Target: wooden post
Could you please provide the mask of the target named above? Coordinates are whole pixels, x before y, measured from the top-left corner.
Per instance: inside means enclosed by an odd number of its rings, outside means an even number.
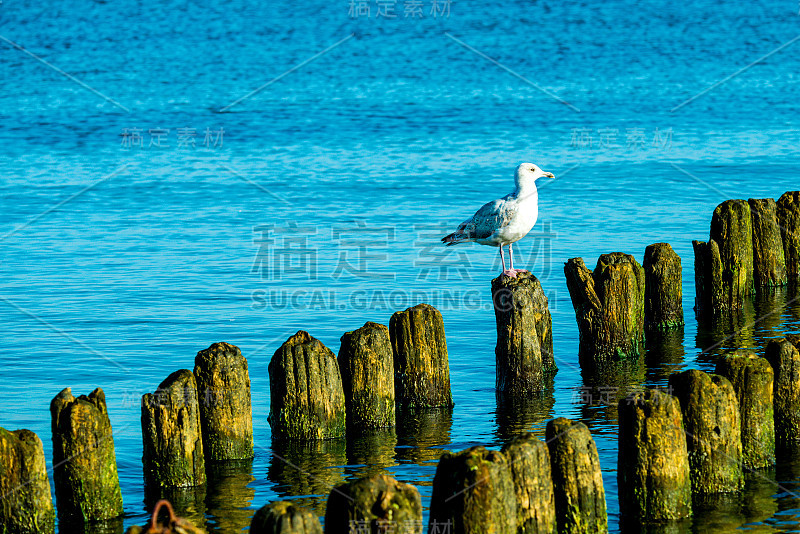
[[[517,534],[517,510],[514,486],[505,456],[501,452],[488,450],[481,446],[476,446],[457,453],[446,452],[441,457],[434,477],[430,511],[429,532],[439,532],[448,527],[450,532],[468,534],[482,534],[490,532],[497,534]]]
[[[285,342],[274,354],[269,364],[270,388],[270,413],[268,419],[274,437],[278,439],[309,440],[337,438],[345,436],[345,400],[340,371],[333,352],[305,331],[299,331]]]
[[[670,375],[669,386],[675,396],[680,402],[686,436],[692,486],[693,492],[700,494],[739,491],[743,486],[741,429],[738,403],[733,387],[727,378],[693,369]]]
[[[766,358],[772,367],[774,374],[773,401],[776,447],[782,452],[789,452],[800,449],[800,353],[796,347],[786,339],[769,341],[766,351]]]
[[[512,395],[528,395],[545,389],[548,377],[557,371],[553,354],[552,331],[552,319],[549,311],[547,298],[538,279],[528,272],[521,272],[514,278],[502,275],[494,279],[491,284],[497,330],[496,359],[496,386],[498,391]]]
[[[389,328],[394,357],[395,387],[395,397],[400,408],[424,408],[453,406],[450,384],[448,356],[442,314],[435,308],[426,304],[420,304],[404,311],[394,313],[390,320]]]
[[[55,513],[52,501],[42,442],[36,434],[26,429],[10,431],[0,427],[0,504],[0,527],[11,533],[53,534],[55,527]]]
[[[558,418],[548,422],[546,429],[546,438],[550,453],[558,534],[602,534],[608,532],[605,494],[597,449],[588,428],[582,422],[575,422],[565,418]]]
[[[379,428],[391,427],[395,425],[395,392],[393,354],[388,328],[382,324],[367,322],[364,326],[352,332],[345,333],[341,339],[341,345],[338,356],[338,363],[341,373],[345,399],[347,426],[352,429]]]
[[[320,522],[316,515],[307,509],[296,505],[288,501],[275,501],[259,508],[256,512],[250,525],[250,534],[324,534]]]
[[[773,395],[773,387],[774,373],[768,361],[751,353],[741,352],[731,352],[717,362],[716,372],[729,379],[736,393],[740,412],[743,459],[743,467],[753,469],[775,465],[775,445]]]
[[[82,523],[97,520],[104,520],[116,517],[123,513],[123,505],[115,455],[114,442],[103,389],[97,388],[88,396],[82,395],[75,399],[70,388],[66,388],[53,398],[50,405],[53,446],[54,483],[60,521]]]
[[[507,460],[515,491],[518,532],[528,534],[555,534],[556,530],[555,504],[549,451],[547,445],[531,433],[525,433],[517,436],[502,448]]]
[[[667,330],[680,327],[684,325],[682,301],[682,274],[681,259],[668,243],[656,243],[646,247],[643,266],[645,279],[645,290],[644,313],[645,327],[649,330]]]
[[[370,532],[392,532],[414,534],[422,534],[422,505],[419,491],[413,485],[402,483],[387,475],[381,474],[362,478],[340,485],[333,489],[328,498],[325,519],[325,533]]]
[[[213,344],[208,348],[196,354],[194,372],[198,389],[200,417],[203,434],[204,455],[207,460],[218,461],[248,459],[253,457],[253,431],[250,382],[247,360],[243,357],[239,348],[230,344],[222,342]]]
[[[196,381],[194,375],[189,370],[183,369],[172,373],[160,384],[154,393],[145,394],[142,399],[143,458],[145,477],[149,483],[156,487],[187,487],[203,485],[206,479],[204,458]]]
[[[617,253],[600,255],[594,271],[589,271],[581,258],[572,258],[564,265],[567,285],[575,312],[580,334],[580,357],[582,366],[599,366],[609,361],[616,361],[635,358],[641,355],[644,338],[644,270],[632,255]]]
[[[692,515],[692,504],[690,474],[686,439],[679,401],[672,396],[653,389],[619,400],[619,440],[617,473],[621,514],[642,522],[661,521],[685,518]]]
[[[780,228],[777,219],[777,206],[775,200],[767,197],[766,199],[749,199],[748,203],[750,207],[753,227],[753,269],[754,285],[757,292],[780,286],[786,285],[787,281],[785,258]]]
[[[785,192],[780,198],[777,203],[776,215],[781,232],[787,276],[788,280],[794,283],[800,282],[800,191],[793,191],[791,192]]]

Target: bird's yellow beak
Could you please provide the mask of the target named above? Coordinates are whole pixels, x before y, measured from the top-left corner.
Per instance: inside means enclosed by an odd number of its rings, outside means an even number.
[[[553,179],[554,178],[555,178],[554,174],[549,172],[544,172],[543,175],[544,177]]]

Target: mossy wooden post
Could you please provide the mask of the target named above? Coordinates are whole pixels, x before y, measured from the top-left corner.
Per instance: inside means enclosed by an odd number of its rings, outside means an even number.
[[[736,393],[740,411],[743,466],[748,469],[755,469],[775,464],[775,443],[773,397],[773,387],[774,373],[768,361],[751,353],[734,352],[726,355],[717,362],[716,372],[730,380]]]
[[[546,377],[555,373],[557,369],[554,361],[552,335],[552,319],[548,307],[548,300],[538,279],[530,273],[522,271],[516,278],[501,275],[493,280],[491,285],[497,331],[496,358],[496,387],[499,392],[511,395],[527,395],[545,389],[547,382]]]
[[[70,388],[66,388],[53,398],[50,405],[53,447],[54,483],[59,520],[69,522],[85,522],[110,519],[122,515],[123,505],[116,461],[112,429],[107,410],[104,391],[98,387],[87,396],[82,394],[77,398],[72,395]]]
[[[352,429],[379,428],[391,427],[395,425],[395,395],[393,354],[388,328],[382,324],[367,322],[364,326],[352,332],[345,333],[341,338],[341,345],[338,356],[338,363],[342,379],[345,401],[347,426]]]
[[[700,494],[739,491],[743,486],[741,429],[738,403],[734,389],[729,380],[722,376],[693,369],[670,375],[669,386],[672,393],[680,402],[687,439],[687,446],[693,492]]]
[[[787,276],[788,280],[794,283],[800,282],[800,191],[792,191],[790,192],[785,192],[780,198],[777,203],[776,215],[781,232]]]
[[[26,429],[10,431],[0,427],[0,503],[0,531],[12,534],[20,533],[33,534],[53,534],[55,527],[55,512],[53,504],[42,442],[36,434]]]
[[[685,518],[692,515],[692,496],[687,446],[679,401],[670,395],[651,388],[630,398],[620,400],[618,408],[619,419],[618,478],[620,511],[622,515],[644,522],[655,522]]]
[[[558,418],[547,422],[546,439],[550,453],[558,534],[608,533],[605,494],[597,449],[593,439],[585,424],[564,418]]]
[[[777,218],[777,204],[771,197],[764,199],[748,199],[751,212],[753,233],[753,274],[755,290],[761,291],[780,286],[786,285],[787,281],[785,258],[781,232]]]
[[[247,360],[243,357],[239,348],[224,342],[212,344],[209,348],[198,352],[195,359],[194,374],[197,382],[199,406],[205,459],[209,461],[219,461],[248,459],[254,457],[253,444],[253,430],[250,381]]]
[[[800,352],[792,343],[785,339],[769,341],[766,351],[766,358],[770,363],[774,372],[773,401],[776,447],[780,452],[789,452],[800,449]]]
[[[498,451],[488,450],[481,446],[476,446],[457,453],[446,452],[441,456],[433,482],[433,489],[430,509],[429,532],[440,532],[449,526],[450,532],[468,534],[484,534],[489,532],[497,534],[517,534],[517,508],[515,491],[511,473],[505,455]]]
[[[630,255],[617,252],[600,256],[594,271],[589,271],[581,258],[572,258],[564,266],[567,284],[579,327],[581,364],[598,365],[608,362],[636,358],[641,354],[644,337],[644,298],[645,284],[643,267]]]
[[[322,527],[318,518],[314,513],[307,509],[296,505],[288,501],[275,501],[262,507],[257,510],[251,522],[249,532],[251,534],[323,534]]]
[[[643,264],[645,283],[644,316],[645,326],[648,330],[667,330],[680,327],[684,325],[682,301],[682,272],[681,259],[668,243],[656,243],[646,247]]]
[[[450,384],[449,366],[443,319],[441,313],[435,308],[426,304],[420,304],[402,311],[394,313],[390,320],[389,328],[394,357],[395,389],[395,398],[401,408],[424,408],[453,406]]]
[[[419,492],[415,486],[400,482],[389,476],[381,474],[359,479],[340,485],[333,489],[328,497],[325,518],[325,533],[336,534],[356,531],[362,531],[379,533],[388,532],[421,534],[422,526],[422,504]]]
[[[549,452],[547,445],[531,433],[524,433],[516,437],[503,447],[502,451],[506,456],[515,491],[518,532],[522,534],[556,534],[556,524],[554,495]]]
[[[332,351],[306,331],[299,331],[285,342],[274,354],[268,366],[270,381],[270,412],[268,418],[273,436],[278,439],[303,440],[318,440],[344,437],[346,428],[345,411],[345,400],[340,371],[336,358]]]
[[[145,394],[142,399],[143,462],[146,481],[156,487],[191,487],[205,484],[206,478],[201,425],[200,421],[196,381],[193,373],[185,368],[172,373],[160,384],[154,393]]]

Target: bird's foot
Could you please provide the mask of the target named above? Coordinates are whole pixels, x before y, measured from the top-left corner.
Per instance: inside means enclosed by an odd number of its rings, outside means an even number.
[[[529,271],[522,269],[507,269],[502,272],[502,274],[511,278],[516,278],[518,273],[525,273],[529,272]]]

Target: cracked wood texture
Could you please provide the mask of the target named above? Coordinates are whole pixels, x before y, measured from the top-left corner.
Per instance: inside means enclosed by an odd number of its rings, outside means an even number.
[[[774,375],[773,395],[773,401],[776,447],[781,453],[788,453],[800,449],[800,353],[796,347],[786,339],[781,339],[770,341],[766,350],[766,358],[772,367]]]
[[[250,525],[250,534],[324,534],[318,517],[312,512],[289,501],[276,501],[262,507],[256,511]]]
[[[645,289],[644,312],[645,327],[649,330],[667,330],[684,326],[684,320],[682,302],[682,270],[681,259],[668,243],[656,243],[646,247],[643,263],[645,279]]]
[[[794,283],[800,282],[800,191],[793,191],[791,192],[785,192],[779,199],[777,203],[777,217],[781,232],[788,280]]]
[[[53,504],[42,442],[36,434],[26,429],[10,431],[0,427],[0,502],[0,532],[11,534],[53,534],[55,527],[55,512]]]
[[[556,534],[555,504],[549,451],[546,444],[531,433],[525,433],[517,436],[503,447],[502,451],[506,456],[515,491],[518,534]]]
[[[422,505],[420,493],[415,486],[400,482],[387,475],[380,474],[341,484],[333,489],[328,498],[325,519],[325,532],[332,534],[351,532],[356,523],[362,531],[379,533],[390,532],[421,534],[422,518]]]
[[[786,285],[787,281],[785,258],[781,232],[777,218],[777,206],[775,200],[767,197],[766,199],[749,199],[748,203],[750,207],[753,227],[753,273],[755,290],[759,292],[772,288]]]

